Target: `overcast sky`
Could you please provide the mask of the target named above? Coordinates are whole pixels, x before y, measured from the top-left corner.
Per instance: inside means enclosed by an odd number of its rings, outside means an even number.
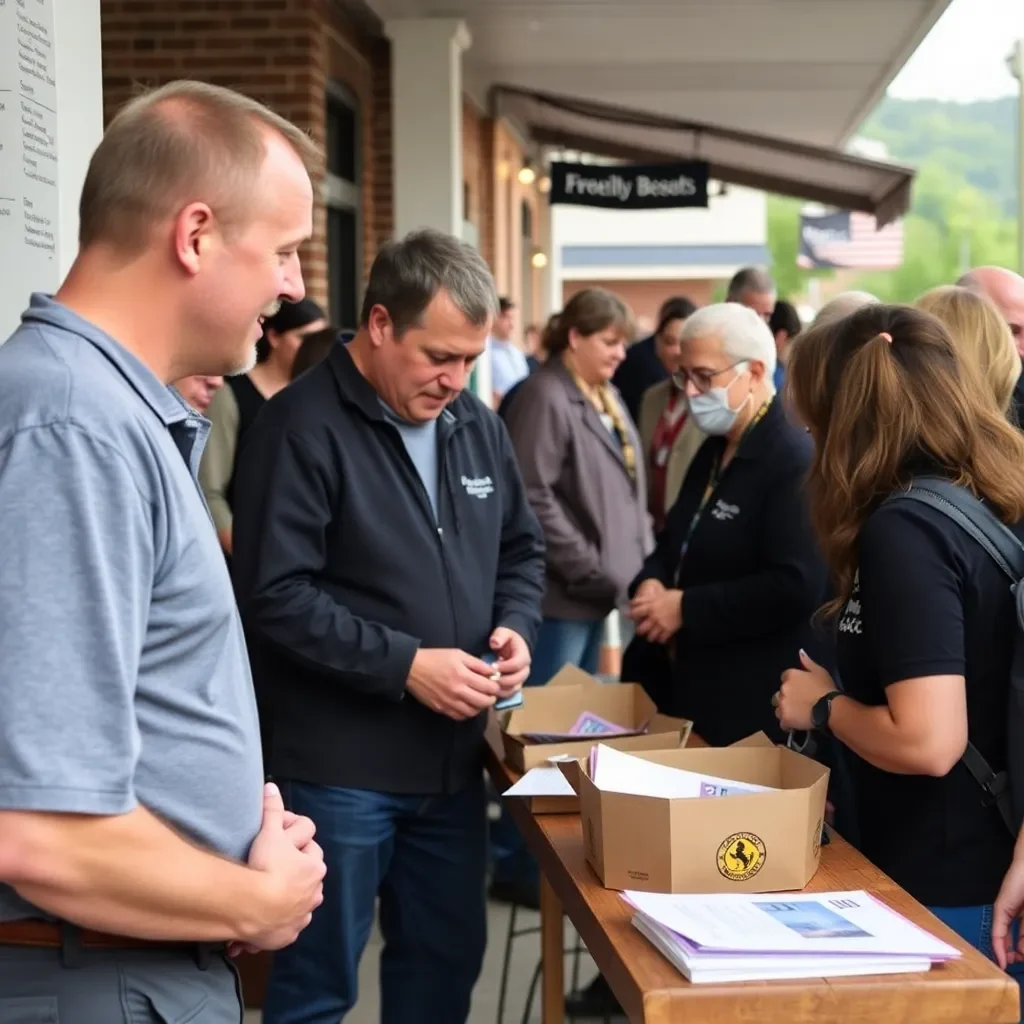
[[[951,5],[891,85],[889,94],[903,98],[931,98],[947,100],[968,101],[1016,94],[1019,85],[1006,68],[1005,58],[1016,39],[1024,36],[1024,0],[953,0]]]

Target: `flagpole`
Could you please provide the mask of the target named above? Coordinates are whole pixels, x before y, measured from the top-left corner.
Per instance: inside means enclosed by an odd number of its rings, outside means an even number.
[[[1018,224],[1019,270],[1024,275],[1024,39],[1018,39],[1013,50],[1007,59],[1007,65],[1019,84],[1018,103]]]

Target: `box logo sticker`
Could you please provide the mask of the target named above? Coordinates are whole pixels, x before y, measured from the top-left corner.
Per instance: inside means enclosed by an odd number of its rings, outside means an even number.
[[[766,858],[765,845],[759,837],[750,833],[742,832],[731,835],[723,841],[718,850],[717,859],[718,870],[726,878],[733,881],[743,881],[754,877],[760,870]]]
[[[812,856],[818,857],[821,846],[821,842],[824,825],[824,819],[818,819],[817,823],[814,829],[812,837]]]

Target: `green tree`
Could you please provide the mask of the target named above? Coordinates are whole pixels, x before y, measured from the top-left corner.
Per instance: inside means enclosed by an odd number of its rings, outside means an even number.
[[[896,270],[870,273],[861,277],[854,286],[867,290],[888,302],[911,302],[928,289],[955,281],[969,266],[985,264],[1015,265],[1015,225],[991,198],[969,183],[959,174],[938,162],[929,160],[921,167],[915,183],[912,208],[904,222],[904,264]]]
[[[1017,124],[1015,98],[964,104],[927,100],[908,101],[885,98],[865,124],[860,135],[886,143],[891,157],[917,168],[911,209],[904,221],[904,264],[898,270],[864,273],[854,284],[890,302],[910,302],[929,288],[954,281],[966,267],[990,263],[1010,267],[1017,266],[1015,210],[1017,203],[1015,164]],[[768,209],[768,243],[781,296],[804,294],[810,273],[828,276],[830,272],[806,272],[797,267],[800,201],[769,196]]]

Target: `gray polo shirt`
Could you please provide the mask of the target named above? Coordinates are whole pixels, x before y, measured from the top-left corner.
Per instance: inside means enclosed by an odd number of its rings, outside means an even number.
[[[261,822],[263,772],[255,703],[245,644],[228,573],[195,475],[209,425],[113,339],[48,297],[36,295],[14,335],[0,350],[0,809],[118,815],[142,805],[203,846],[243,860]],[[35,911],[0,884],[0,920],[29,916]]]

